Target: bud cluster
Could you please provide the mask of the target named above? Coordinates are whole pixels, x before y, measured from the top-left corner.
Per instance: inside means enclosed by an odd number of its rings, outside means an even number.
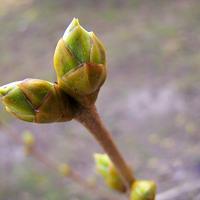
[[[88,32],[79,24],[78,19],[73,19],[71,23],[58,43],[55,51],[54,60],[54,65],[57,76],[57,83],[52,83],[47,81],[36,79],[26,79],[22,81],[14,82],[0,87],[0,93],[2,101],[6,108],[6,110],[14,115],[18,118],[25,121],[39,123],[47,123],[67,121],[74,119],[77,103],[85,107],[93,105],[97,97],[100,87],[104,83],[106,76],[106,69],[105,50],[102,44],[93,32]]]
[[[44,80],[36,79],[27,79],[11,83],[0,87],[0,97],[7,111],[16,117],[27,122],[42,123],[63,122],[71,120],[74,118],[87,128],[95,137],[109,155],[105,154],[95,154],[95,159],[97,172],[101,174],[107,186],[119,192],[125,192],[130,188],[130,200],[154,200],[156,193],[156,186],[153,181],[135,180],[132,172],[115,145],[109,133],[102,124],[100,118],[97,113],[94,105],[101,87],[105,81],[106,77],[106,58],[104,46],[94,33],[86,31],[79,23],[78,19],[74,18],[66,30],[62,38],[59,40],[54,53],[54,67],[57,77],[57,82],[53,83]],[[23,138],[24,148],[26,155],[34,154],[35,138],[30,132],[25,132]],[[73,170],[65,163],[59,165],[57,169],[62,176],[73,176]]]

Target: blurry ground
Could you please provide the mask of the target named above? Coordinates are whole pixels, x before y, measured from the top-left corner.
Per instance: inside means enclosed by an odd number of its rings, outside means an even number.
[[[73,17],[79,17],[81,24],[89,30],[94,30],[106,45],[108,56],[108,65],[109,75],[106,83],[100,93],[97,104],[99,110],[107,126],[112,132],[121,150],[134,169],[137,177],[147,179],[153,179],[157,182],[159,192],[164,191],[182,183],[200,178],[200,88],[200,2],[196,0],[185,0],[163,1],[153,0],[111,1],[91,1],[87,0],[79,1],[55,1],[13,0],[7,1],[3,0],[0,5],[0,85],[13,81],[23,79],[27,77],[55,80],[55,74],[53,70],[52,59],[56,43]],[[0,200],[52,200],[63,199],[78,200],[95,199],[89,194],[70,182],[66,182],[64,185],[59,182],[60,178],[56,173],[31,158],[25,158],[21,146],[16,144],[12,138],[5,134],[5,130],[1,125],[0,134]],[[49,157],[61,162],[69,162],[87,178],[94,172],[92,154],[101,150],[85,129],[80,127],[76,122],[46,125],[34,125],[16,120],[6,113],[2,107],[0,114],[0,119],[10,124],[19,134],[25,130],[30,130],[37,136],[40,150]],[[198,200],[197,196],[200,191],[195,191],[176,198],[176,200]]]

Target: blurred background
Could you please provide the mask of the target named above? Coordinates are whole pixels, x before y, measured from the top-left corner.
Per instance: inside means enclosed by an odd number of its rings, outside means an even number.
[[[81,0],[77,1],[69,0],[0,0],[0,85],[26,78],[38,78],[52,81],[56,80],[53,64],[53,55],[56,44],[73,17],[78,17],[81,24],[88,30],[93,30],[101,39],[107,48],[108,70],[108,78],[99,95],[97,105],[99,111],[106,125],[111,132],[122,152],[130,164],[138,178],[155,180],[158,185],[158,191],[162,192],[188,182],[198,180],[200,176],[200,56],[200,2],[196,0],[174,0],[170,1],[148,0]],[[8,114],[1,104],[0,116],[0,200],[62,200],[66,199],[75,200],[102,200],[98,195],[94,195],[72,182],[62,178],[56,171],[48,168],[33,158],[24,156],[23,147],[14,140],[5,124],[11,127],[20,138],[23,131],[28,130],[34,134],[37,140],[37,148],[47,157],[60,163],[67,162],[85,178],[93,179],[95,175],[93,156],[93,152],[103,152],[86,130],[75,122],[40,125],[28,123],[17,120]],[[177,196],[176,200],[200,200],[199,189]],[[98,184],[108,192],[102,180],[98,177]]]

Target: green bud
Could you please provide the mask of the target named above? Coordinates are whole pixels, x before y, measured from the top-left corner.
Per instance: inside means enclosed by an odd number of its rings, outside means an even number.
[[[153,181],[143,180],[140,180],[136,181],[132,184],[130,196],[130,200],[155,200],[156,192],[156,185]]]
[[[73,117],[73,112],[69,101],[69,97],[59,88],[57,84],[54,84],[47,81],[36,79],[24,79],[26,80],[11,83],[0,87],[0,93],[2,101],[5,106],[7,111],[13,114],[18,118],[25,121],[32,122],[41,123],[45,123],[65,121],[71,120]]]
[[[126,188],[122,180],[115,167],[108,156],[105,154],[95,154],[94,156],[96,164],[96,167],[97,173],[101,174],[105,182],[108,187],[119,192],[125,192],[126,190]]]
[[[35,144],[36,140],[35,142],[35,138],[34,136],[31,132],[27,131],[26,131],[24,132],[23,133],[22,138],[24,145],[24,152],[26,156],[28,156],[32,154]]]
[[[106,77],[106,65],[105,50],[103,45],[93,32],[87,32],[84,28],[79,25],[78,19],[74,19],[66,30],[63,36],[59,41],[56,48],[54,56],[54,65],[57,76],[59,86],[68,94],[75,98],[79,102],[83,105],[89,105],[95,102],[100,88],[104,82]]]
[[[27,146],[31,147],[35,145],[35,138],[33,134],[29,131],[24,131],[22,137],[24,145]]]
[[[69,176],[71,171],[71,169],[69,165],[65,163],[61,163],[63,164],[59,164],[58,168],[58,172],[59,171],[61,175],[65,176]]]

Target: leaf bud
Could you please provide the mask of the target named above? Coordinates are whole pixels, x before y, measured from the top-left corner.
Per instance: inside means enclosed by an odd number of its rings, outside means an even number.
[[[126,190],[126,188],[122,180],[115,167],[108,156],[105,154],[95,154],[94,156],[96,164],[96,169],[98,174],[101,174],[105,182],[108,187],[119,192],[125,192]]]
[[[87,106],[93,104],[97,97],[100,88],[104,82],[106,78],[106,67],[105,48],[101,42],[93,32],[89,32],[84,29],[79,23],[78,19],[74,18],[71,23],[66,30],[63,36],[59,41],[56,48],[54,56],[54,66],[57,76],[58,84],[65,92],[71,96],[76,100],[83,105]]]
[[[131,188],[130,196],[130,200],[155,200],[156,192],[156,185],[153,181],[145,180],[136,180],[138,181],[134,181]]]
[[[59,88],[57,84],[54,84],[47,81],[36,79],[24,79],[26,80],[11,83],[0,87],[0,91],[1,99],[6,108],[8,112],[14,115],[18,118],[25,121],[39,123],[44,123],[57,122],[68,121],[72,119],[74,114],[73,115],[73,110],[68,96]]]

